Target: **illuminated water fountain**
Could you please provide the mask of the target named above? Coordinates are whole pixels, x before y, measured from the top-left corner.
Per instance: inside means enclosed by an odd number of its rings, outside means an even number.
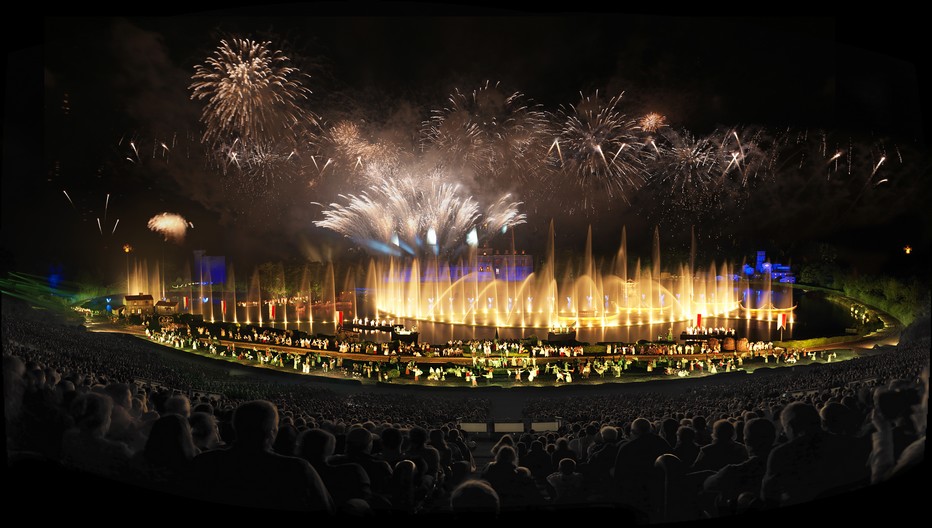
[[[156,301],[165,297],[165,289],[164,282],[161,275],[159,263],[155,262],[150,268],[146,259],[138,259],[134,257],[132,263],[127,265],[127,270],[129,275],[127,281],[128,291],[127,293],[131,295],[141,293],[151,294]]]
[[[366,288],[374,294],[377,313],[363,314],[464,325],[524,328],[611,327],[692,321],[707,317],[772,319],[779,313],[792,313],[792,295],[789,288],[779,296],[773,296],[770,276],[753,281],[743,276],[729,263],[712,263],[701,269],[695,267],[695,246],[690,262],[663,269],[658,233],[655,229],[650,266],[642,266],[639,259],[630,267],[625,230],[615,260],[607,268],[593,259],[591,227],[581,261],[558,268],[554,260],[554,231],[551,223],[546,254],[540,269],[523,277],[513,272],[515,259],[505,255],[496,258],[493,270],[488,258],[473,246],[465,259],[450,264],[435,258],[402,260],[394,257],[369,262],[365,276]],[[773,305],[778,297],[781,306]]]

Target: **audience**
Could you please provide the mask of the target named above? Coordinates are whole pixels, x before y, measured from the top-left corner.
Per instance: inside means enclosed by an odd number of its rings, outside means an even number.
[[[20,457],[28,451],[71,469],[164,492],[242,507],[363,514],[389,509],[403,513],[510,511],[539,507],[621,502],[652,520],[661,519],[665,491],[654,463],[661,454],[673,453],[688,471],[672,483],[703,507],[694,516],[714,516],[806,502],[903,475],[923,461],[928,391],[928,340],[900,344],[897,350],[837,363],[657,387],[622,386],[611,393],[535,397],[524,406],[526,419],[545,421],[561,415],[563,424],[557,433],[504,435],[490,450],[495,460],[476,473],[473,443],[450,420],[488,420],[489,398],[405,397],[373,393],[343,394],[316,386],[228,376],[222,366],[162,352],[131,337],[99,334],[7,316],[3,313],[4,399],[8,453]],[[475,452],[487,460],[488,443]]]

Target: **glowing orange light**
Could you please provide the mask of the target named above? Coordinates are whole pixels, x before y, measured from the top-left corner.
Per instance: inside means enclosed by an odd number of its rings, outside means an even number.
[[[906,255],[910,254],[912,250],[911,246],[908,245],[903,248]]]
[[[122,250],[126,253],[130,253],[132,250],[133,249],[131,245],[127,244],[124,244]]]

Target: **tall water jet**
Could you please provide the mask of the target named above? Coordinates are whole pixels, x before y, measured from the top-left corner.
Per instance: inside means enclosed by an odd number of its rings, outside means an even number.
[[[262,296],[259,271],[257,267],[252,275],[247,293],[247,318],[246,323],[251,324],[256,320],[261,325],[264,321],[263,317],[262,302]],[[251,313],[251,307],[257,307],[255,320]]]
[[[209,318],[210,322],[215,322],[214,311],[214,300],[213,295],[214,287],[212,277],[212,270],[208,268],[205,275],[205,279],[207,290],[208,295],[207,295],[209,310],[208,308]]]
[[[194,314],[194,301],[193,297],[194,293],[193,286],[193,280],[191,270],[191,265],[190,261],[187,261],[184,270],[183,283],[184,285],[182,290],[183,296],[183,308],[187,313]]]
[[[690,256],[688,272],[691,277],[694,272],[695,268],[695,263],[697,247],[697,242],[695,230],[695,226],[691,226]]]
[[[227,307],[232,307],[233,322],[238,323],[236,295],[236,286],[234,266],[231,262],[227,268],[228,275],[226,289],[229,295],[229,299],[224,298],[226,302],[225,306],[222,305],[223,321],[226,321],[226,317]]]
[[[652,251],[652,276],[658,278],[661,276],[660,256],[660,244],[659,227],[655,227],[653,238]]]
[[[357,293],[355,271],[354,269],[347,269],[343,283],[343,287],[339,298],[341,303],[341,312],[346,307],[350,307],[349,313],[344,313],[344,317],[355,317],[357,302]]]
[[[334,270],[332,262],[328,262],[323,283],[322,301],[325,311],[329,306],[330,314],[330,321],[336,322],[336,298],[335,289]],[[327,322],[326,315],[324,321]]]

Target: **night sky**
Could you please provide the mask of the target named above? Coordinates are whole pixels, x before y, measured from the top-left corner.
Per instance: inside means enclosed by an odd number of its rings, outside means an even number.
[[[487,80],[499,81],[506,91],[520,91],[549,112],[579,102],[580,95],[625,93],[620,110],[635,117],[653,111],[665,115],[670,126],[700,135],[729,127],[765,127],[769,130],[829,131],[834,141],[880,145],[904,160],[886,164],[881,175],[847,183],[857,198],[831,201],[832,188],[796,171],[716,213],[727,221],[699,229],[706,256],[735,258],[757,247],[785,255],[800,254],[821,240],[856,249],[866,267],[883,268],[907,242],[928,258],[929,215],[922,203],[929,195],[929,163],[919,96],[928,93],[926,71],[916,69],[913,33],[902,21],[834,18],[735,18],[608,14],[409,17],[409,16],[371,17],[214,15],[143,18],[46,19],[43,41],[9,43],[3,158],[3,267],[43,273],[58,269],[68,278],[114,280],[123,268],[122,245],[129,242],[139,256],[184,261],[199,247],[247,267],[266,260],[305,258],[316,260],[351,258],[359,252],[349,240],[311,224],[321,218],[321,206],[348,190],[340,175],[320,179],[311,189],[301,177],[245,197],[230,191],[228,179],[204,162],[198,147],[202,102],[190,100],[191,75],[223,38],[242,37],[273,41],[304,74],[311,93],[305,105],[329,124],[348,119],[365,124],[370,135],[414,146],[422,123],[456,89],[473,90]],[[647,255],[655,226],[659,226],[662,247],[682,251],[688,245],[690,220],[663,204],[662,188],[630,194],[628,203],[615,199],[590,208],[572,206],[587,189],[551,185],[542,198],[513,181],[485,181],[475,176],[463,178],[473,192],[511,191],[524,201],[528,222],[514,230],[515,246],[541,254],[551,218],[557,227],[557,247],[568,252],[581,251],[587,226],[592,224],[594,252],[605,255],[615,253],[623,224],[633,251]],[[164,211],[180,213],[195,225],[181,245],[168,242],[146,228],[147,218]],[[174,140],[168,160],[154,145]],[[135,156],[127,149],[131,140],[145,151]]]

